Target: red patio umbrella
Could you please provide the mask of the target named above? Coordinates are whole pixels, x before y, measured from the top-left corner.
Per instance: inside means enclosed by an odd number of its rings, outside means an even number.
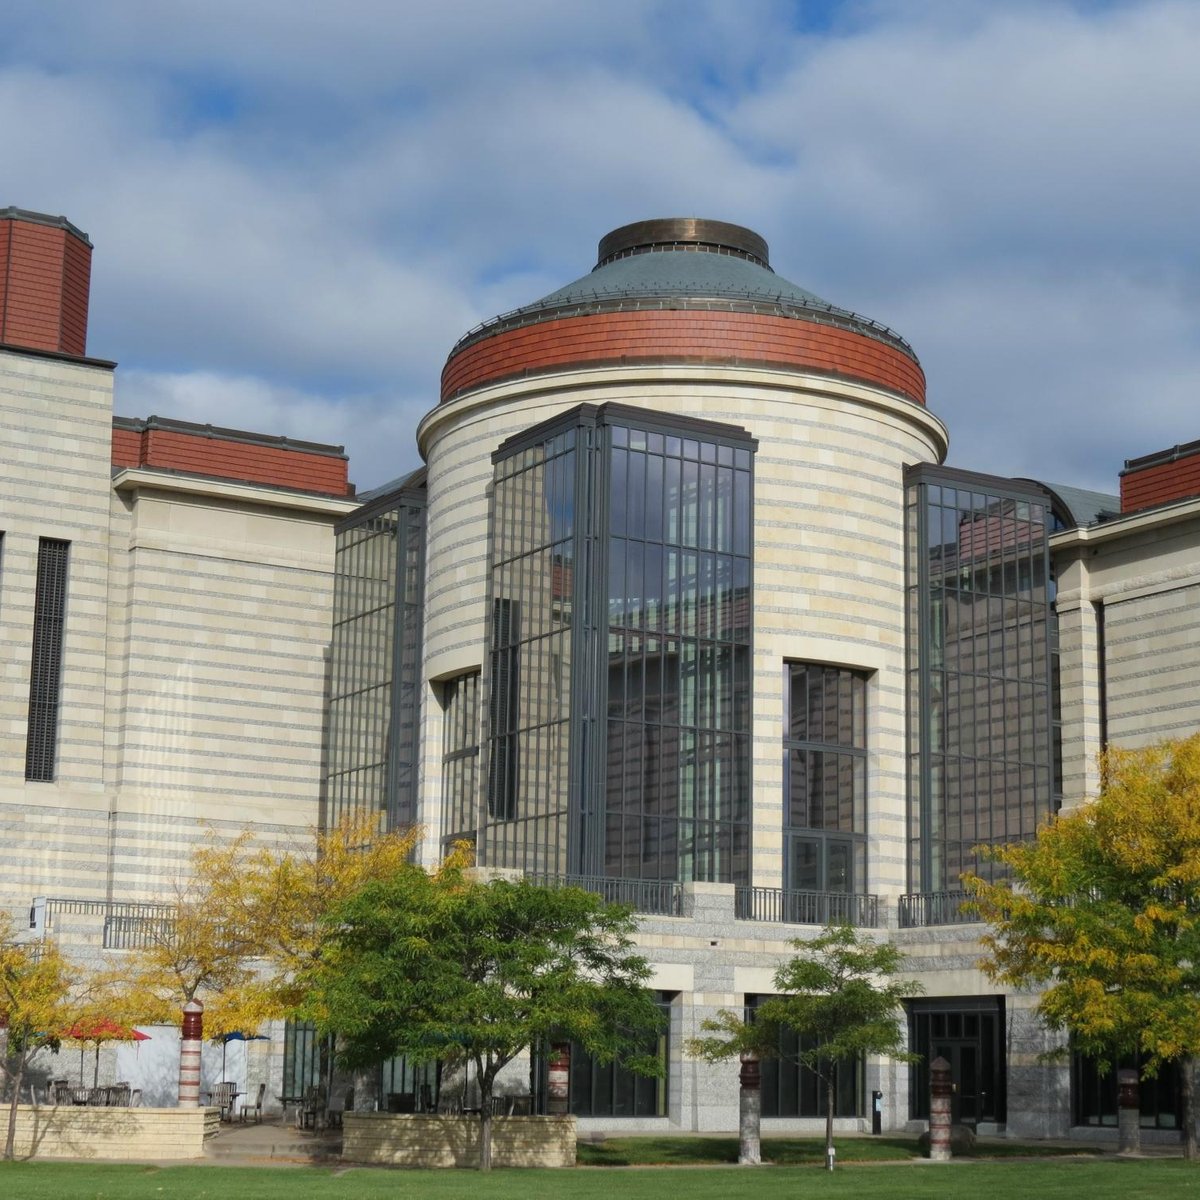
[[[80,1042],[81,1050],[81,1087],[83,1083],[83,1057],[85,1044],[92,1041],[95,1045],[96,1049],[93,1087],[98,1086],[98,1067],[100,1046],[103,1042],[118,1040],[138,1042],[151,1039],[149,1035],[110,1019],[102,1018],[78,1022],[65,1032],[63,1036]]]

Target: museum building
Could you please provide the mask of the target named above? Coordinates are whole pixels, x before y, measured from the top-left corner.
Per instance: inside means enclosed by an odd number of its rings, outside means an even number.
[[[1119,496],[946,468],[947,429],[925,405],[925,378],[913,349],[893,330],[825,301],[774,273],[764,239],[743,227],[693,218],[638,222],[605,235],[590,274],[470,332],[449,352],[439,400],[415,431],[423,468],[356,498],[340,449],[169,421],[111,418],[111,363],[85,357],[87,239],[61,218],[0,210],[0,265],[32,253],[59,290],[49,335],[21,323],[43,301],[0,291],[0,381],[8,409],[9,498],[0,612],[10,677],[1,805],[6,905],[112,949],[155,906],[204,822],[278,838],[349,812],[380,810],[392,825],[422,824],[428,862],[466,839],[483,869],[577,883],[632,906],[667,1021],[659,1081],[573,1055],[571,1106],[585,1128],[735,1129],[737,1068],[694,1061],[685,1044],[718,1009],[748,1010],[771,992],[775,965],[834,920],[898,942],[924,991],[906,1004],[911,1049],[952,1062],[957,1120],[1021,1136],[1055,1135],[1115,1123],[1115,1083],[1082,1059],[1047,1067],[1033,996],[999,990],[978,970],[980,928],[962,911],[961,873],[979,867],[977,845],[1027,839],[1056,811],[1096,792],[1095,753],[1109,741],[1132,745],[1199,728],[1200,442],[1126,463]],[[868,1060],[839,1078],[837,1121],[861,1129],[878,1092],[886,1128],[903,1128],[927,1116],[925,1066]],[[765,1070],[764,1115],[778,1132],[824,1118],[817,1080],[783,1060]],[[297,1094],[319,1067],[309,1030],[291,1024],[262,1061],[276,1095]],[[437,1073],[393,1061],[374,1083],[376,1099],[438,1085]],[[1171,1128],[1179,1109],[1167,1077],[1143,1095],[1144,1123]]]

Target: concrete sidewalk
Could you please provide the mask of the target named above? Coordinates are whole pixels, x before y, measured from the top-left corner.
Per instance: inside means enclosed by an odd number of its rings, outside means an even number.
[[[205,1142],[203,1161],[216,1165],[253,1166],[299,1166],[330,1165],[339,1163],[342,1145],[342,1132],[338,1129],[315,1132],[298,1130],[291,1122],[264,1120],[261,1124],[233,1122],[221,1125],[219,1133]]]

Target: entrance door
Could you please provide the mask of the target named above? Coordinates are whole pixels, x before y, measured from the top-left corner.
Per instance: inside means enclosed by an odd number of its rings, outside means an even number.
[[[933,1058],[941,1057],[951,1064],[952,1098],[952,1121],[974,1127],[979,1121],[981,1107],[979,1090],[978,1045],[976,1041],[939,1041],[935,1042],[932,1050]]]
[[[909,1048],[920,1057],[910,1075],[910,1116],[917,1120],[929,1118],[929,1066],[939,1055],[950,1064],[952,1085],[952,1113],[954,1121],[973,1126],[980,1124],[1004,1124],[1006,1109],[1006,1069],[1003,1033],[1005,1026],[1003,997],[948,997],[906,1000],[909,1017]]]

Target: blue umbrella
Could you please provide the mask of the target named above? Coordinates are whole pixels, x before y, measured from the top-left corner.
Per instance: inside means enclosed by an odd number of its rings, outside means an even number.
[[[240,1031],[233,1031],[220,1036],[223,1048],[222,1059],[222,1078],[224,1078],[226,1065],[226,1054],[228,1042],[235,1041],[270,1040],[266,1035],[250,1034]]]

